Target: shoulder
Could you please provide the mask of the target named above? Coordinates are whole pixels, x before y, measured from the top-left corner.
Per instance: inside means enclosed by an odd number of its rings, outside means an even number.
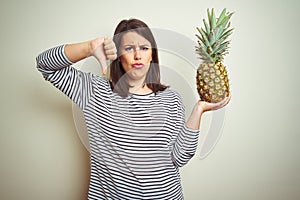
[[[166,88],[165,90],[158,93],[158,95],[162,97],[162,98],[170,101],[171,102],[175,102],[181,104],[182,104],[182,98],[180,94],[176,91],[170,88]]]
[[[91,77],[92,84],[95,89],[107,92],[111,92],[111,90],[110,83],[108,79],[104,77],[90,73],[89,72],[89,76]]]
[[[92,78],[92,80],[100,84],[109,85],[109,82],[107,78],[97,75],[93,74],[94,73],[89,73],[89,74]]]

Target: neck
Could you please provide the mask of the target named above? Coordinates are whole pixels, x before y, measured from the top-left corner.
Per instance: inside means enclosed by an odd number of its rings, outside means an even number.
[[[129,88],[129,92],[133,94],[148,94],[152,92],[152,91],[147,85],[144,81],[146,80],[132,80],[128,81],[128,82],[131,87]]]

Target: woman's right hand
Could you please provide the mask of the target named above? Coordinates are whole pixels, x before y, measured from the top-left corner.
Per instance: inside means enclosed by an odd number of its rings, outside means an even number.
[[[117,57],[117,50],[115,45],[112,39],[106,36],[107,37],[99,38],[95,39],[90,41],[91,55],[95,57],[98,61],[102,67],[102,71],[104,75],[107,73],[107,67],[106,60],[115,60]]]

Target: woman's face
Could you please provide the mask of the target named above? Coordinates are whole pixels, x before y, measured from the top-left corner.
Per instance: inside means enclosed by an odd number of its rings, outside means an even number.
[[[152,54],[151,43],[146,39],[142,36],[135,32],[127,32],[129,33],[125,33],[122,37],[121,43],[119,51],[120,51],[120,60],[122,64],[123,68],[128,76],[129,79],[138,81],[145,80],[146,76],[147,73],[149,69],[150,63],[152,60]]]

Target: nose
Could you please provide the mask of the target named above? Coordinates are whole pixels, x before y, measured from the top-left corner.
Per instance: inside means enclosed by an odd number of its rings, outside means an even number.
[[[141,58],[140,49],[138,48],[136,48],[134,54],[134,59],[136,60],[140,60]]]

